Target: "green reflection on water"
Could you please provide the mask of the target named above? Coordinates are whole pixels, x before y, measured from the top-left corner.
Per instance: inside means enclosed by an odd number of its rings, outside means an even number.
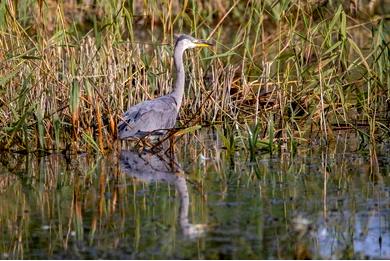
[[[30,155],[3,155],[0,170],[0,225],[1,229],[0,252],[2,258],[137,258],[150,259],[173,258],[241,259],[300,258],[354,258],[377,257],[386,258],[390,256],[389,187],[389,160],[387,146],[382,146],[377,150],[356,151],[357,145],[349,138],[341,139],[332,146],[322,150],[302,149],[294,156],[283,154],[279,156],[257,155],[254,162],[249,163],[243,150],[227,156],[216,133],[200,132],[196,137],[188,136],[179,141],[174,160],[162,155],[139,154],[124,151],[101,158],[84,155],[66,157],[57,154],[41,158]]]

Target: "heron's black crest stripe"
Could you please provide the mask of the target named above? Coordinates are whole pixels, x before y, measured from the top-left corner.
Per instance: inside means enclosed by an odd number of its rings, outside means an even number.
[[[194,38],[190,36],[182,34],[183,35],[178,36],[178,37],[175,42],[175,48],[178,43],[179,42],[185,39],[192,41],[194,40]]]

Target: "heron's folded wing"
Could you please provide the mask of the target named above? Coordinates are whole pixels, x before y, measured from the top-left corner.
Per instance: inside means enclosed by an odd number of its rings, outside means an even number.
[[[118,125],[118,133],[122,136],[121,134],[126,134],[125,136],[133,136],[140,132],[151,132],[160,129],[166,129],[174,127],[176,120],[177,115],[177,111],[176,102],[173,97],[168,96],[164,96],[154,100],[146,101],[136,105],[132,107],[123,115],[122,120]]]

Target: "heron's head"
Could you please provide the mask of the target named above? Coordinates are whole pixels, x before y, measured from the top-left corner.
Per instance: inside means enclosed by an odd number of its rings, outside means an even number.
[[[176,36],[175,48],[179,48],[179,47],[184,50],[187,49],[199,47],[206,47],[214,45],[210,42],[205,40],[197,39],[188,35],[182,34]]]

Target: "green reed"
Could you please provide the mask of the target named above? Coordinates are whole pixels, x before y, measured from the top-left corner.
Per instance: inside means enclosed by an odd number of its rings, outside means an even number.
[[[213,39],[217,44],[214,49],[189,52],[186,56],[188,86],[180,117],[179,127],[192,118],[201,123],[238,123],[251,144],[256,144],[252,137],[247,136],[245,122],[254,121],[264,127],[273,119],[274,139],[281,142],[297,139],[304,140],[315,132],[326,140],[332,138],[334,129],[348,129],[366,133],[372,141],[387,139],[389,135],[387,103],[390,94],[389,71],[389,26],[385,19],[387,10],[382,10],[379,4],[366,9],[362,4],[352,11],[344,1],[331,1],[322,6],[322,1],[214,1],[209,3],[187,2],[180,5],[173,1],[165,1],[161,4],[156,1],[97,1],[93,6],[82,2],[72,5],[66,2],[21,0],[0,2],[0,145],[2,150],[90,150],[102,152],[111,148],[116,138],[116,122],[127,107],[144,100],[168,93],[174,80],[172,54],[173,33],[190,33],[196,37]]]

